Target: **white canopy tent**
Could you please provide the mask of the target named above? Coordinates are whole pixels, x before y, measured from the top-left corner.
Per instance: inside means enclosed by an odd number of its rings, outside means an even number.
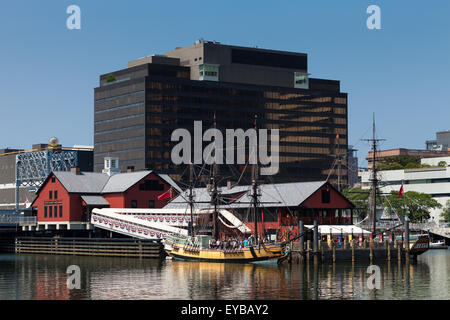
[[[358,235],[362,234],[365,235],[369,235],[372,233],[368,231],[354,225],[320,225],[319,224],[318,229],[320,235],[341,235],[339,234],[348,235],[352,234],[354,235]],[[305,225],[305,228],[312,229],[313,229],[314,225]]]

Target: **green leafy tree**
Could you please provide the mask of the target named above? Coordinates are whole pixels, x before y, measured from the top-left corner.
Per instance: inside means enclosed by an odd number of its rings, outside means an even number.
[[[388,201],[383,204],[387,207],[391,207],[398,214],[403,216],[407,216],[413,222],[421,222],[430,218],[430,210],[440,208],[443,206],[428,194],[409,191],[404,193],[402,197],[399,197],[397,191],[391,191],[391,193],[388,197]]]
[[[411,163],[406,164],[404,168],[406,169],[410,169],[419,168],[421,167],[421,165],[413,162],[409,162]]]
[[[396,170],[408,168],[420,168],[421,166],[420,159],[419,157],[409,156],[394,156],[392,157],[387,157],[383,159],[378,162],[377,167],[380,170]]]
[[[439,167],[446,167],[447,166],[447,162],[445,161],[440,161],[438,164]]]
[[[342,193],[348,199],[355,205],[355,209],[360,218],[362,219],[367,216],[369,211],[369,206],[371,190],[370,189],[352,188],[345,188]],[[380,197],[377,195],[377,203],[379,204],[382,202]]]
[[[445,208],[441,214],[441,215],[445,221],[446,222],[450,222],[450,201],[449,199],[446,203],[446,204]]]

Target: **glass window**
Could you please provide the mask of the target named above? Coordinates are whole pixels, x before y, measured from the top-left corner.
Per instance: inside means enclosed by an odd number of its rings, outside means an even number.
[[[218,81],[219,69],[219,65],[203,64],[199,66],[199,80],[203,80]]]
[[[149,200],[149,208],[155,208],[155,200]]]
[[[44,218],[47,218],[48,212],[48,207],[46,206],[44,206]]]
[[[49,199],[53,199],[52,198],[53,193],[52,190],[49,190]]]
[[[50,206],[48,207],[49,213],[49,218],[52,218],[52,208],[54,207]]]
[[[300,72],[294,72],[294,86],[295,88],[299,88],[308,89],[309,87],[309,83],[308,74]]]
[[[57,199],[58,197],[58,192],[56,189],[54,192],[54,199]]]
[[[62,218],[63,207],[61,206],[59,206],[59,217]]]
[[[131,200],[131,208],[137,208],[137,200]]]
[[[54,217],[56,218],[58,215],[58,207],[56,206],[54,206]]]
[[[52,176],[51,181],[53,183],[56,181],[55,176]]]
[[[330,191],[328,190],[322,190],[322,203],[330,203]]]

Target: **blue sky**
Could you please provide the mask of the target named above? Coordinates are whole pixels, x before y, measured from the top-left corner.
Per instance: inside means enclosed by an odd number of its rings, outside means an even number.
[[[372,112],[376,112],[378,137],[387,139],[381,147],[424,148],[425,140],[435,138],[435,131],[450,129],[450,0],[421,1],[341,0],[319,1],[234,1],[185,1],[172,0],[158,1],[134,1],[72,0],[24,1],[2,1],[0,15],[0,147],[28,148],[34,143],[46,143],[51,136],[57,136],[64,146],[79,144],[93,144],[93,88],[98,86],[98,75],[127,67],[127,61],[154,53],[162,53],[178,46],[192,45],[196,39],[215,40],[228,44],[302,52],[309,54],[309,72],[315,77],[341,80],[341,90],[349,94],[349,143],[356,146],[360,160],[366,157],[369,145],[360,138],[370,138]],[[67,30],[66,25],[66,9],[71,3],[81,7],[81,30]],[[367,8],[371,3],[381,7],[381,30],[370,30],[366,28]]]

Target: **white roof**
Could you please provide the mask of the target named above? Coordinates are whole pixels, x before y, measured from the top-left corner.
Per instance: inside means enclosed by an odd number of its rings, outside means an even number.
[[[108,201],[102,196],[96,195],[81,195],[82,200],[88,205],[105,205],[109,206],[110,205]]]
[[[100,193],[107,182],[109,177],[108,175],[100,173],[88,172],[82,172],[78,175],[75,174],[68,171],[57,171],[53,172],[56,177],[66,189],[70,193]]]
[[[115,193],[124,192],[148,175],[154,171],[149,170],[141,171],[120,173],[110,176],[104,173],[88,172],[81,172],[77,175],[68,171],[53,171],[56,177],[70,193],[94,194]],[[159,174],[155,172],[154,173],[174,188],[179,194],[183,190],[177,185],[175,181],[165,174]]]
[[[260,202],[259,206],[268,208],[272,207],[287,206],[291,207],[298,206],[308,198],[316,191],[326,183],[326,181],[316,181],[314,182],[301,182],[291,183],[269,184],[263,184],[259,185],[259,189],[262,195],[258,198]],[[252,195],[251,186],[239,186],[229,189],[225,187],[219,189],[222,196],[231,195],[239,193],[246,193],[235,201],[228,205],[224,203],[222,207],[239,208],[247,208],[252,201],[251,193]],[[194,200],[196,208],[205,208],[209,207],[210,196],[206,189],[207,188],[196,188],[194,191]],[[187,193],[177,197],[166,205],[165,208],[183,208],[187,206]]]
[[[134,172],[119,173],[111,176],[102,191],[102,193],[113,193],[124,192],[146,176],[150,174],[153,171],[138,171]]]
[[[180,193],[182,192],[182,190],[178,185],[169,175],[165,174],[156,174],[168,183]]]

